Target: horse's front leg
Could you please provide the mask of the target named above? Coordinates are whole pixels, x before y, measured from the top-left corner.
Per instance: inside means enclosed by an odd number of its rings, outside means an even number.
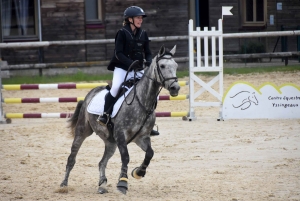
[[[122,164],[121,171],[119,178],[119,181],[117,185],[117,188],[121,193],[126,194],[126,193],[128,189],[128,181],[127,170],[128,172],[129,155],[127,145],[124,134],[121,132],[120,131],[117,135],[116,139],[118,148],[120,152]]]
[[[140,139],[136,141],[136,143],[140,148],[146,152],[145,155],[145,157],[143,163],[139,166],[141,167],[137,167],[134,169],[133,170],[131,174],[134,178],[139,179],[140,179],[145,176],[147,167],[149,166],[150,162],[154,155],[154,152],[151,146],[151,144],[150,137],[143,137],[145,138],[140,138]]]
[[[115,142],[114,143],[107,141],[105,141],[105,149],[104,154],[100,162],[99,163],[99,174],[100,172],[99,185],[98,191],[101,195],[102,194],[109,192],[106,190],[107,179],[105,173],[105,171],[108,161],[114,154],[117,146]]]

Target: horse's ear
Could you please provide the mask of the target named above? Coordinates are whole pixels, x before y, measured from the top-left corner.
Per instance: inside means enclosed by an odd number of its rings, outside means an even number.
[[[170,52],[172,55],[173,56],[175,54],[176,50],[176,45],[175,45]]]
[[[160,56],[165,54],[165,49],[164,45],[162,45],[159,51],[158,55],[160,58]]]

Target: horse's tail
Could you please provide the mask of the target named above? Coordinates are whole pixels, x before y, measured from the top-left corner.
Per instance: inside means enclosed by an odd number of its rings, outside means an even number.
[[[70,119],[67,121],[69,122],[69,126],[67,126],[71,129],[71,133],[74,138],[75,134],[75,127],[77,123],[81,108],[84,102],[83,100],[80,100],[77,105],[74,113]]]

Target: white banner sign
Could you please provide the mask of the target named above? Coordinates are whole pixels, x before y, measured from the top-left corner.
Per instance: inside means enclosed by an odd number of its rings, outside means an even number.
[[[263,85],[259,88],[257,88],[248,83],[243,82],[239,82],[234,84],[224,95],[223,100],[223,119],[256,119],[260,118],[277,119],[300,118],[300,87],[296,85],[292,84],[285,84],[279,87],[271,83],[267,83]]]

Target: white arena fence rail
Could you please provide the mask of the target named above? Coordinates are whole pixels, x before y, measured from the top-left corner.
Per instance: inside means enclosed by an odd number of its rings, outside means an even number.
[[[20,42],[4,43],[0,43],[0,49],[21,48],[32,48],[53,46],[66,45],[77,45],[100,44],[107,44],[114,43],[114,39],[99,39],[95,40],[81,40],[59,41],[52,41],[30,42]],[[51,63],[22,64],[13,65],[9,65],[2,67],[2,70],[8,70],[12,69],[17,70],[28,69],[35,68],[33,69],[54,68],[61,68],[67,66],[73,67],[84,66],[103,65],[107,65],[110,61],[91,61],[87,62],[73,62]],[[296,30],[292,31],[283,31],[261,32],[235,33],[223,33],[223,38],[245,38],[266,37],[289,36],[293,36],[300,35],[300,30]],[[239,59],[244,58],[266,58],[283,57],[300,56],[299,52],[278,52],[272,53],[246,54],[224,55],[222,56],[226,59],[235,58]],[[185,36],[175,36],[153,37],[148,38],[153,42],[168,41],[189,40],[189,35]],[[189,58],[185,57],[181,57],[179,58],[175,58],[175,61],[182,62],[189,61]],[[210,55],[208,59],[211,59]]]
[[[30,42],[18,42],[4,43],[0,43],[0,49],[19,48],[20,48],[43,47],[63,45],[77,45],[98,44],[105,44],[114,43],[114,39],[100,39],[96,40],[81,40],[59,41],[52,41]],[[300,30],[296,30],[292,31],[281,31],[263,32],[259,32],[237,33],[225,33],[223,34],[223,38],[243,38],[264,37],[286,36],[293,36],[300,35]],[[185,36],[176,36],[154,37],[150,37],[148,38],[152,41],[158,42],[183,40],[187,40],[189,39],[189,35]]]

